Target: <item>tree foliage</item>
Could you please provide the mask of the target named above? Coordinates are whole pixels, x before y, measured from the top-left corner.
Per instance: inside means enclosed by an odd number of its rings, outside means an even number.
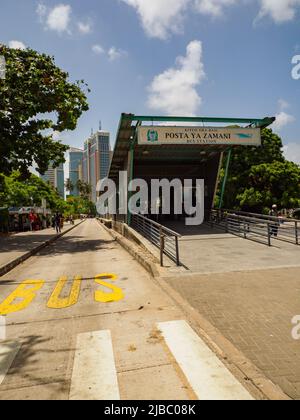
[[[68,209],[67,210],[67,214],[69,215],[74,214],[78,215],[83,214],[91,215],[95,216],[97,213],[95,204],[93,203],[88,199],[84,197],[69,197],[67,200]]]
[[[15,171],[9,176],[1,175],[2,179],[2,187],[0,191],[0,207],[26,207],[35,206],[40,207],[44,198],[46,200],[49,207],[54,210],[61,210],[64,206],[64,201],[53,187],[35,175],[31,174],[31,176],[25,180],[23,180],[19,172]]]
[[[15,171],[9,176],[7,176],[0,174],[2,181],[0,192],[0,207],[31,207],[33,206],[40,207],[44,198],[47,202],[47,206],[53,211],[58,211],[67,216],[73,215],[86,214],[96,215],[96,206],[85,197],[70,197],[66,202],[61,198],[58,193],[49,183],[45,182],[40,178],[33,174],[25,180],[23,180],[19,172]]]
[[[87,198],[91,195],[92,191],[92,189],[91,185],[83,181],[79,180],[78,180],[76,185],[81,197]]]
[[[300,170],[299,166],[286,160],[283,154],[283,146],[281,138],[270,129],[264,129],[262,132],[262,147],[235,147],[233,151],[229,175],[224,200],[224,207],[232,209],[241,209],[247,211],[262,212],[266,212],[272,204],[276,204],[281,208],[294,208],[300,206]],[[224,178],[224,168],[221,177]]]
[[[66,190],[70,192],[71,193],[73,192],[75,187],[72,181],[70,181],[72,180],[68,178],[65,182],[65,186]]]
[[[72,83],[68,82],[69,75],[56,66],[53,57],[29,49],[25,50],[11,49],[0,44],[0,55],[4,56],[6,61],[6,79],[0,79],[0,164],[1,172],[7,175],[16,170],[20,171],[23,178],[29,177],[29,168],[35,163],[39,172],[43,174],[47,169],[51,161],[56,167],[65,161],[64,155],[68,147],[53,139],[53,131],[60,132],[67,130],[74,130],[82,113],[88,110],[87,96],[82,88],[86,87],[83,80]]]

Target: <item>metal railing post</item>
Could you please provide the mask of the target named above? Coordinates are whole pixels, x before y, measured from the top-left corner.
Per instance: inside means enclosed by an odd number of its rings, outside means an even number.
[[[298,228],[298,223],[296,220],[295,225],[295,231],[296,245],[299,245],[299,241]]]
[[[267,223],[268,235],[268,246],[271,246],[271,228],[270,223]]]
[[[164,263],[163,259],[164,253],[164,238],[162,230],[162,227],[160,227],[160,261],[161,267],[163,267],[163,263]]]
[[[180,266],[179,250],[179,240],[177,236],[175,237],[176,249],[176,258],[177,266]]]

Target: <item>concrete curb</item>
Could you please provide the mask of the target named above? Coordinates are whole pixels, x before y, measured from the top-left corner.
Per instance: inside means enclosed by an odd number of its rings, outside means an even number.
[[[0,268],[0,277],[4,276],[6,274],[19,265],[27,260],[31,257],[35,255],[43,249],[56,241],[71,231],[82,224],[85,220],[84,220],[79,223],[78,224],[73,226],[60,234],[52,237],[52,238],[26,253],[16,259],[5,265]]]
[[[119,244],[131,255],[132,255],[135,260],[144,267],[147,272],[153,277],[159,277],[160,275],[157,265],[150,257],[145,256],[145,252],[139,245],[134,245],[130,240],[124,237],[120,234],[109,228],[99,220],[98,221],[99,225]]]

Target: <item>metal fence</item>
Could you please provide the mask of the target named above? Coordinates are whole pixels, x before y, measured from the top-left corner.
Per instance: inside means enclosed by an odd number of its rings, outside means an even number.
[[[281,216],[277,217],[266,215],[259,214],[255,213],[248,213],[239,211],[235,213],[238,215],[254,218],[257,218],[265,220],[273,224],[278,226],[278,230],[277,235],[275,239],[296,244],[299,245],[300,231],[300,221],[298,220]]]
[[[265,243],[270,246],[272,245],[272,240],[279,240],[299,245],[300,229],[300,222],[296,220],[279,217],[275,217],[243,212],[236,212],[225,210],[212,210],[210,218],[210,223],[212,227],[219,227],[229,233],[244,237],[246,239],[250,239]]]
[[[141,215],[132,215],[131,226],[135,230],[140,233],[154,245],[160,249],[160,262],[162,267],[164,264],[164,255],[167,256],[179,266],[181,265],[180,261],[179,250],[179,239],[181,235],[148,218]]]

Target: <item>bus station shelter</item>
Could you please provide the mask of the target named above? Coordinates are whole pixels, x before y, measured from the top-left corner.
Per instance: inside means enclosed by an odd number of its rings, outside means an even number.
[[[215,198],[219,183],[220,170],[224,164],[226,173],[221,188],[221,207],[223,199],[232,150],[236,146],[246,146],[261,147],[261,130],[269,126],[276,120],[273,116],[261,119],[241,118],[168,117],[160,116],[139,116],[123,113],[121,117],[111,164],[108,177],[118,183],[120,171],[128,171],[129,181],[137,178],[142,179],[149,183],[154,179],[167,179],[171,181],[176,178],[183,180],[188,179],[204,179],[205,185],[205,209],[208,213],[214,206]],[[130,224],[130,213],[124,221]]]

